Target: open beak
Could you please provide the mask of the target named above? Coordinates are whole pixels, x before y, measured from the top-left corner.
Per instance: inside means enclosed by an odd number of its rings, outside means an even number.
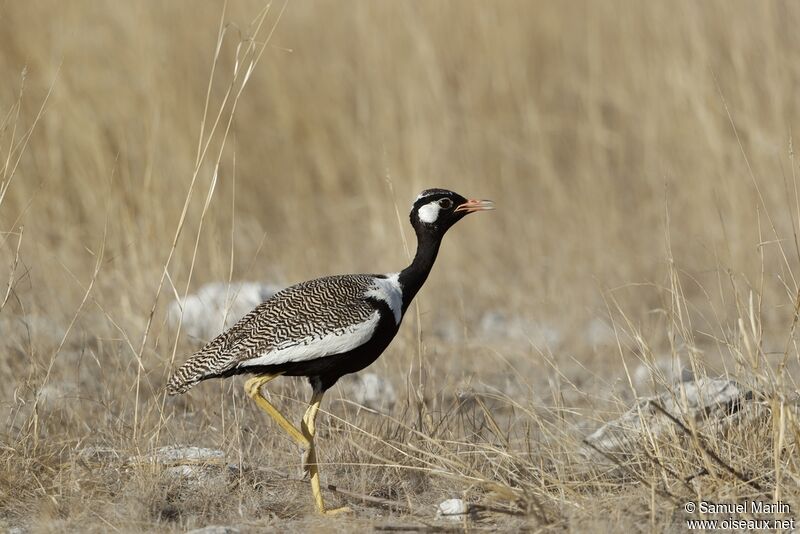
[[[455,208],[454,212],[463,212],[470,213],[478,211],[483,211],[494,210],[494,203],[490,200],[482,200],[470,199]]]

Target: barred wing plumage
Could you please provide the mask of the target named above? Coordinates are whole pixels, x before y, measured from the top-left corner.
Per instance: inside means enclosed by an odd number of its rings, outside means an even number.
[[[282,290],[250,312],[228,330],[215,338],[186,361],[170,378],[167,388],[170,394],[182,393],[201,380],[222,374],[234,368],[252,365],[269,365],[313,359],[343,352],[355,348],[368,341],[377,326],[379,318],[378,308],[364,295],[375,286],[376,275],[342,275],[321,278],[301,283]]]

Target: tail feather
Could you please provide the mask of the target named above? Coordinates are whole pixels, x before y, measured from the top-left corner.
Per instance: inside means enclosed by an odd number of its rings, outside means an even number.
[[[171,376],[167,384],[166,389],[167,393],[172,396],[184,393],[189,389],[199,382],[202,378],[193,377],[186,372],[185,366],[182,366]]]
[[[207,378],[212,378],[217,376],[233,367],[235,363],[235,359],[216,353],[210,353],[202,350],[192,356],[180,367],[173,373],[167,383],[166,390],[169,395],[176,395],[184,393],[189,389],[201,381]]]

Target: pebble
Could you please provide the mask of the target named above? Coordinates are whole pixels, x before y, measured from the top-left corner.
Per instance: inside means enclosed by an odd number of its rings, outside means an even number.
[[[437,519],[447,519],[453,521],[459,521],[464,519],[469,513],[469,505],[462,499],[454,498],[443,501],[439,504],[436,515]]]

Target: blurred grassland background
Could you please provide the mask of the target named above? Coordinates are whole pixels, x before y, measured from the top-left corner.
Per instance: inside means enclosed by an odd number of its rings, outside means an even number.
[[[287,284],[331,273],[395,271],[408,263],[402,237],[415,244],[406,216],[412,200],[425,187],[444,187],[497,202],[498,211],[469,218],[447,236],[436,266],[419,299],[419,317],[408,317],[396,342],[373,368],[395,383],[404,405],[424,400],[432,414],[465,381],[503,389],[510,376],[529,385],[535,402],[567,402],[588,430],[610,415],[599,408],[632,395],[622,363],[687,351],[718,372],[736,367],[720,338],[739,343],[743,317],[758,320],[752,329],[766,365],[777,364],[794,341],[793,310],[799,274],[797,172],[792,143],[800,113],[800,4],[773,1],[629,2],[444,2],[298,1],[272,5],[259,32],[254,25],[264,3],[208,2],[38,2],[0,3],[0,178],[0,297],[12,288],[0,314],[0,402],[8,422],[2,432],[8,469],[0,481],[3,491],[23,487],[0,505],[7,520],[32,502],[55,501],[56,483],[28,487],[26,471],[42,464],[40,439],[61,462],[67,449],[94,440],[132,451],[180,440],[231,448],[242,446],[236,431],[218,424],[224,410],[243,418],[271,444],[250,443],[244,457],[269,458],[288,442],[251,406],[230,405],[231,385],[202,385],[187,398],[162,405],[162,389],[174,354],[179,362],[198,345],[164,327],[167,302],[210,281],[259,280]],[[227,140],[222,135],[234,99],[228,99],[191,188],[202,130],[205,139],[237,69],[240,87],[248,38],[255,34],[256,49],[269,39],[237,103]],[[535,325],[521,346],[475,339],[487,316]],[[61,384],[64,401],[46,410],[35,400],[47,384]],[[319,447],[331,462],[359,453],[329,437]],[[185,221],[162,291],[157,290],[190,189]],[[591,328],[619,323],[628,335],[600,343]],[[42,516],[85,522],[95,515],[74,515],[51,503]],[[138,515],[122,506],[108,521],[117,526]],[[201,517],[224,518],[228,510],[202,508]],[[308,392],[298,384],[291,396],[302,399]],[[364,422],[379,435],[383,422]],[[225,27],[215,61],[221,16]],[[219,160],[214,194],[207,194]]]

